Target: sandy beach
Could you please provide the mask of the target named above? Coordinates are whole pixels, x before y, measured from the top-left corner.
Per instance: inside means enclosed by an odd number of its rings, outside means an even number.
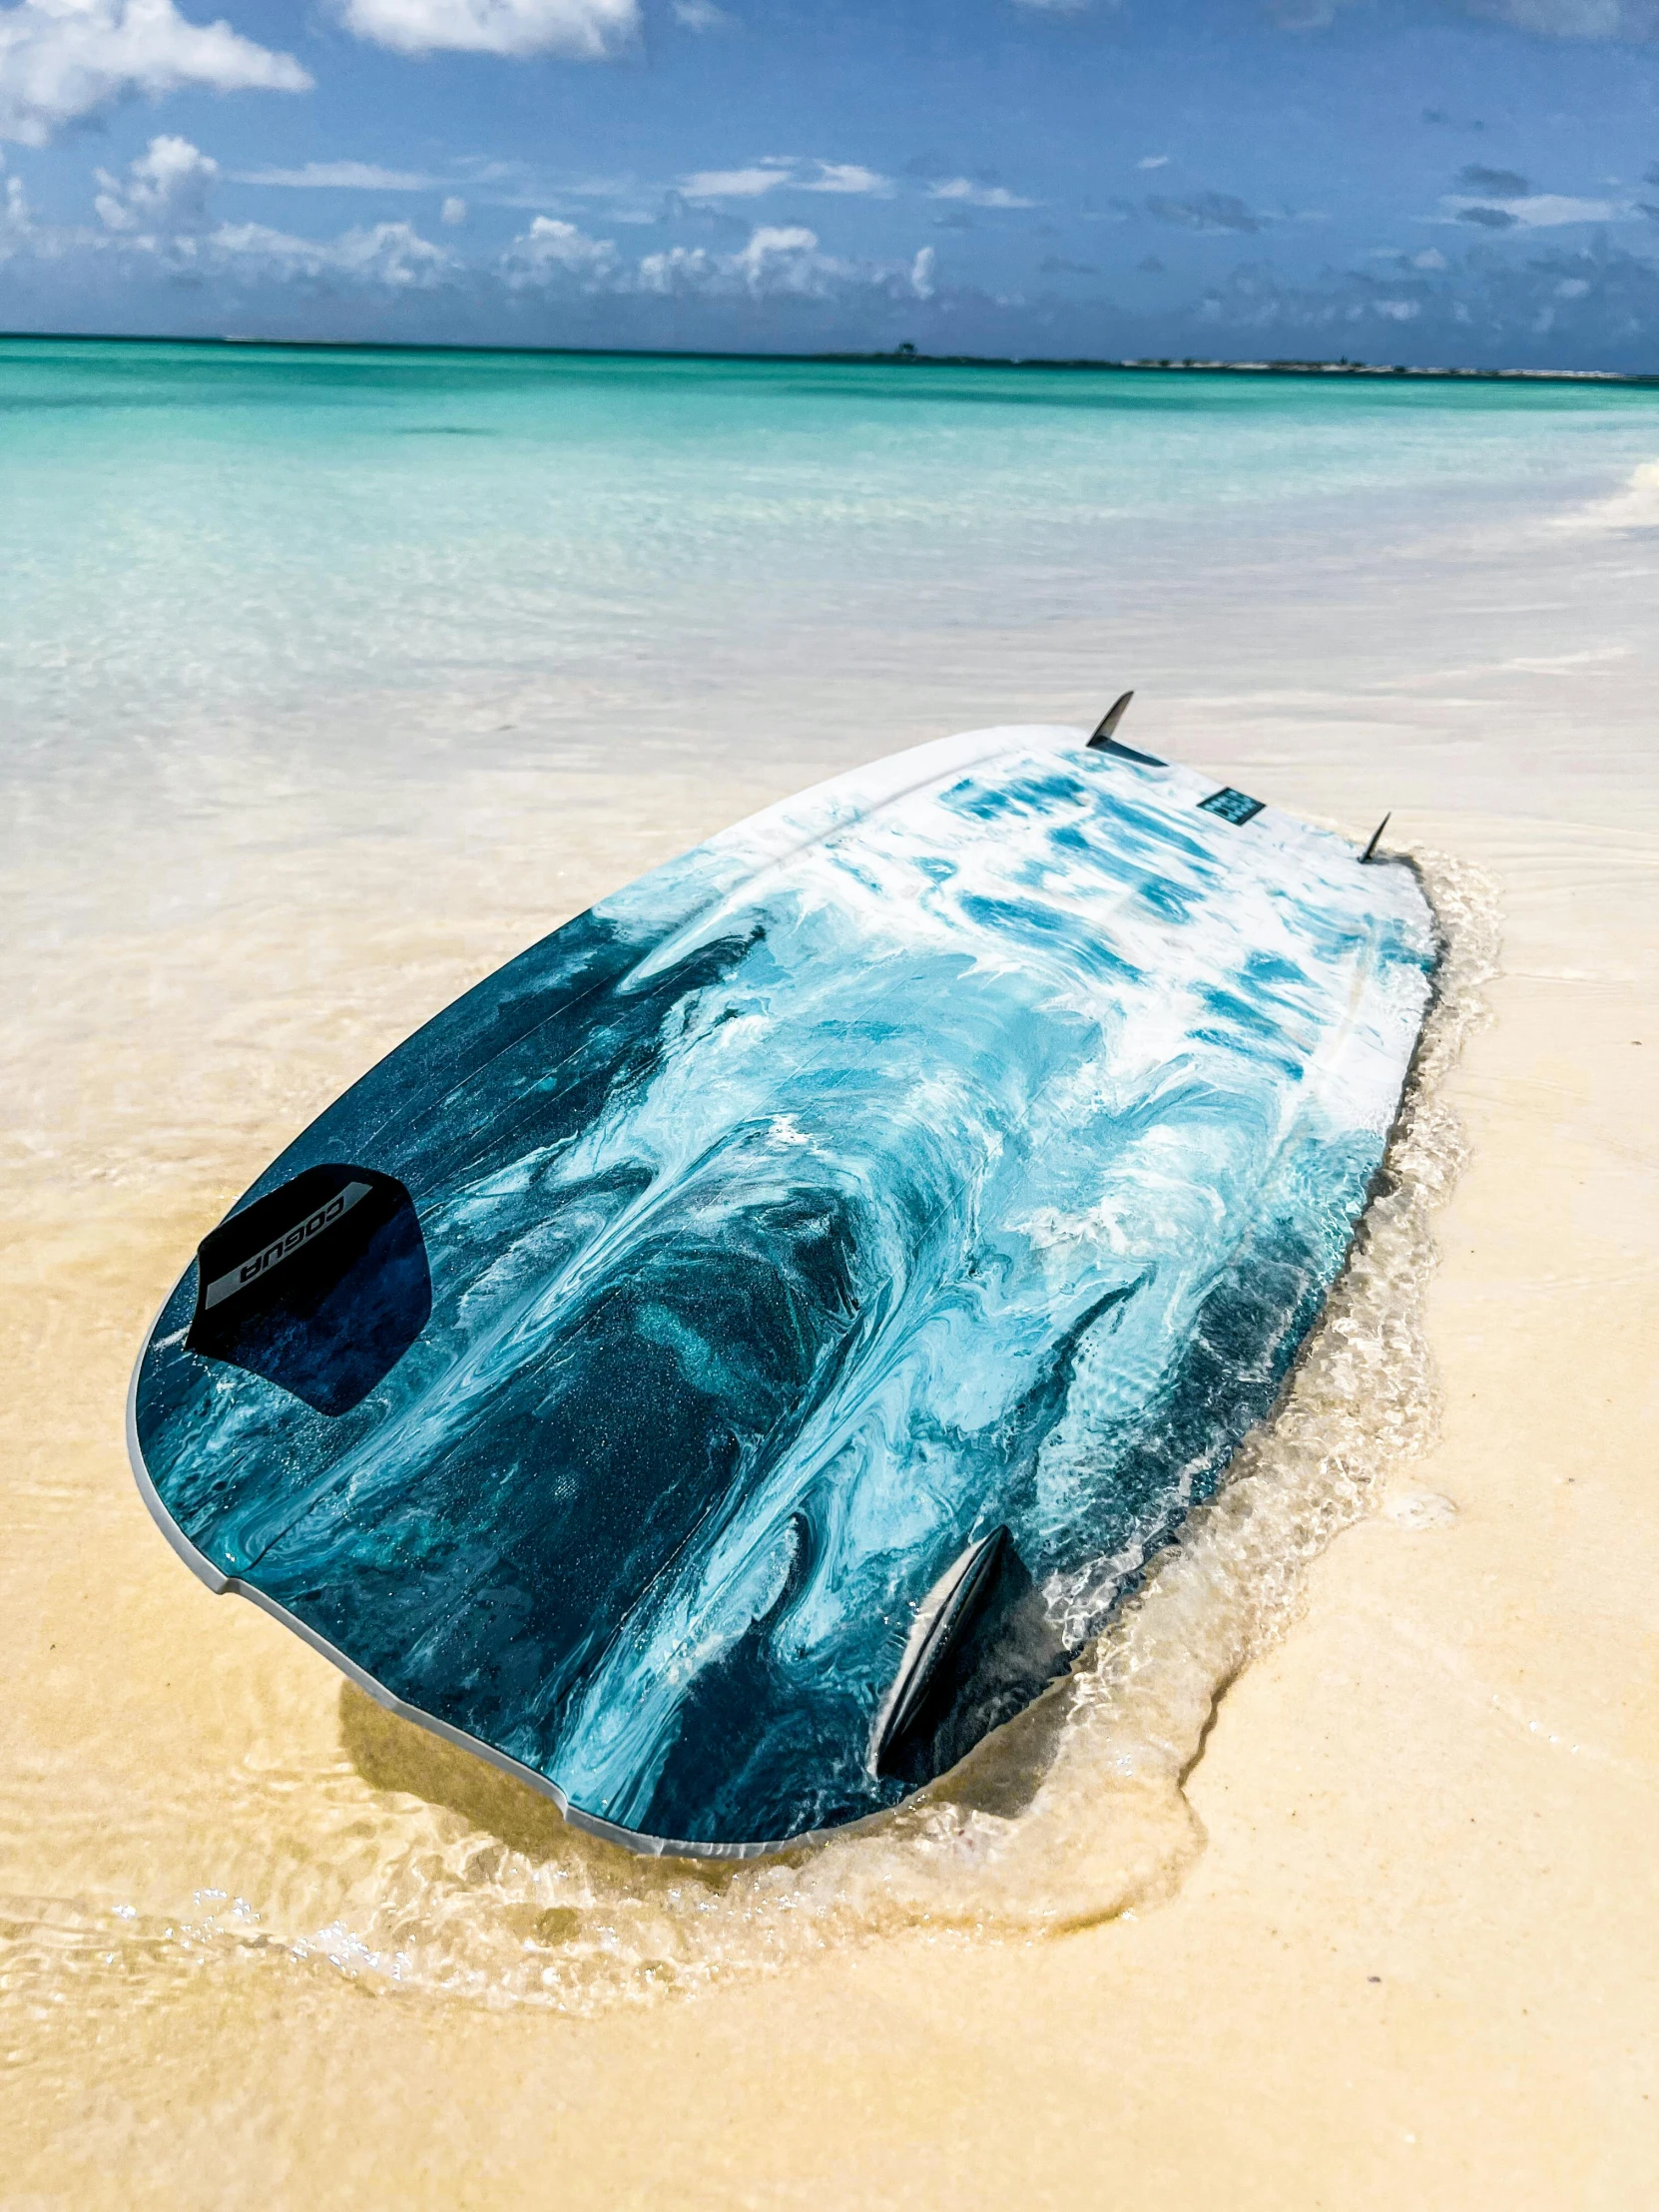
[[[330,842],[315,836],[316,782],[228,748],[214,774],[261,782],[261,808],[233,817],[173,782],[36,837],[17,881],[27,1017],[14,1034],[15,1135],[4,1187],[7,1485],[4,1904],[5,2205],[861,2205],[1635,2206],[1659,2155],[1659,1891],[1650,1839],[1659,1798],[1659,1504],[1655,1504],[1659,785],[1653,759],[1653,527],[1638,480],[1421,545],[1277,541],[1272,580],[1226,575],[1186,622],[1063,626],[917,654],[920,676],[862,692],[830,642],[791,693],[813,705],[774,746],[419,769],[393,801],[325,786]],[[958,1825],[911,1880],[900,1835],[863,1859],[744,1877],[656,1870],[570,1836],[539,1801],[378,1715],[271,1620],[197,1586],[151,1525],[125,1465],[120,1407],[143,1328],[198,1236],[292,1129],[430,1009],[589,898],[818,774],[953,726],[1078,716],[1057,686],[1124,668],[1138,644],[1139,741],[1297,810],[1434,856],[1462,916],[1459,1024],[1429,1082],[1414,1188],[1437,1254],[1401,1242],[1376,1324],[1411,1387],[1354,1458],[1350,1503],[1250,1526],[1298,1530],[1308,1561],[1193,1541],[1147,1618],[1134,1728],[1095,1736],[999,1829]],[[772,679],[736,667],[698,705],[712,728],[758,729]],[[1159,1648],[1193,1619],[1205,1666],[1159,1675]],[[1292,1463],[1265,1446],[1264,1497]]]

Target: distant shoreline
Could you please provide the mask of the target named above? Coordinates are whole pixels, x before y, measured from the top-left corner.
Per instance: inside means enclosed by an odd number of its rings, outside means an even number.
[[[437,343],[433,341],[271,337],[237,334],[193,335],[0,330],[0,343],[174,345],[218,349],[258,348],[303,352],[317,351],[401,354],[469,354],[541,357],[966,368],[1295,377],[1346,377],[1388,380],[1557,383],[1590,383],[1644,388],[1659,385],[1659,371],[1429,366],[1305,358],[1232,360],[1194,357],[1071,357],[929,354],[907,345],[883,351],[763,352],[694,348]]]

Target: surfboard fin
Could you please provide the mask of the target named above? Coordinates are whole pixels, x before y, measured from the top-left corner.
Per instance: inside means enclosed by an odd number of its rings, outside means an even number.
[[[1135,695],[1132,689],[1120,695],[1103,717],[1088,742],[1092,748],[1102,748],[1112,739]]]
[[[1371,863],[1376,856],[1380,840],[1391,817],[1391,810],[1378,826],[1361,857],[1361,864]]]
[[[871,1731],[870,1765],[877,1775],[917,1787],[954,1767],[988,1732],[1028,1706],[1069,1663],[1069,1656],[1006,1525],[967,1546],[918,1606],[905,1651]]]
[[[1166,765],[1156,757],[1139,752],[1120,743],[1115,737],[1115,733],[1135,695],[1132,690],[1123,693],[1108,710],[1087,742],[1089,749],[1107,753],[1145,765],[1162,766]]]
[[[926,1704],[929,1691],[948,1651],[970,1624],[985,1594],[1010,1531],[1001,1525],[967,1547],[938,1580],[918,1608],[905,1652],[872,1730],[871,1764],[877,1774],[888,1771],[888,1755],[900,1744]]]

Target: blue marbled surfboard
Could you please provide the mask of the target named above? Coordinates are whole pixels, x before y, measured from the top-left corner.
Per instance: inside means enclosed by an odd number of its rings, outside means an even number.
[[[1429,995],[1437,938],[1416,876],[1200,778],[1049,727],[979,731],[892,757],[767,812],[631,885],[525,951],[390,1054],[301,1134],[210,1236],[161,1313],[135,1374],[129,1428],[140,1484],[171,1540],[210,1585],[255,1597],[384,1700],[554,1794],[571,1818],[644,1848],[746,1853],[870,1815],[945,1767],[1066,1665],[1134,1566],[1216,1482],[1245,1431],[1265,1414],[1342,1262],[1382,1155]]]

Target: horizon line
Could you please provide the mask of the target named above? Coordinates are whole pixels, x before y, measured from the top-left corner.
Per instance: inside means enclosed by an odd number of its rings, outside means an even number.
[[[1245,359],[1178,356],[1137,357],[946,354],[924,352],[907,341],[886,349],[800,351],[706,348],[546,345],[501,342],[259,336],[240,333],[196,334],[0,329],[0,344],[21,342],[197,346],[206,348],[404,353],[462,353],[541,357],[926,367],[1009,368],[1143,373],[1326,376],[1471,381],[1591,382],[1641,387],[1659,384],[1659,372],[1579,368],[1466,367],[1371,362],[1303,356]]]

